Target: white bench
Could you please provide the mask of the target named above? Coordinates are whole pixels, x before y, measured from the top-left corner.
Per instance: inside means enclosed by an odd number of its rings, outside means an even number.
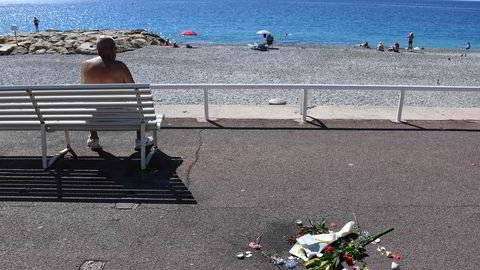
[[[56,160],[63,157],[66,153],[71,153],[75,159],[77,156],[71,147],[69,131],[133,131],[140,130],[142,138],[145,138],[146,131],[153,131],[154,145],[147,154],[144,139],[142,139],[140,152],[141,158],[141,170],[145,169],[158,148],[157,130],[161,127],[163,115],[156,115],[149,84],[91,84],[89,85],[74,85],[6,86],[0,86],[0,130],[37,130],[41,131],[42,157],[42,165],[44,169],[50,168]],[[47,155],[47,132],[60,131],[65,131],[66,148],[50,158]]]

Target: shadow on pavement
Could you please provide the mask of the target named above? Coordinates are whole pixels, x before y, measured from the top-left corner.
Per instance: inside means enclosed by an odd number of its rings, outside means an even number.
[[[391,131],[434,132],[438,131],[461,132],[480,132],[480,126],[478,121],[460,120],[440,120],[430,121],[422,120],[395,122],[387,120],[334,120],[336,119],[323,120],[308,116],[306,123],[302,124],[294,120],[290,120],[270,119],[266,120],[228,119],[207,120],[206,122],[198,122],[194,119],[190,120],[180,119],[167,119],[168,124],[163,129],[188,129],[192,130],[199,129],[204,129],[243,130],[301,130],[346,131]]]
[[[127,157],[117,157],[100,149],[98,157],[79,157],[78,159],[68,158],[59,161],[50,169],[44,171],[41,167],[41,157],[0,157],[0,201],[45,201],[68,202],[122,202],[145,203],[183,204],[196,204],[194,197],[176,173],[177,169],[183,162],[182,158],[172,157],[160,152],[152,159],[147,170],[141,172],[140,167],[139,152]]]

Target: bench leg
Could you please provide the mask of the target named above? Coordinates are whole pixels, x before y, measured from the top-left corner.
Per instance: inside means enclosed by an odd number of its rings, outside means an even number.
[[[42,165],[43,169],[47,169],[48,165],[47,152],[46,131],[46,128],[44,124],[42,124],[41,127],[41,135],[42,153]]]
[[[67,153],[71,153],[74,158],[77,159],[78,157],[71,147],[71,143],[69,133],[66,129],[65,134],[66,148],[62,150],[58,153],[50,158],[49,159],[47,155],[46,136],[46,130],[44,126],[41,127],[42,145],[42,165],[43,169],[47,169],[51,167],[54,163],[60,159],[62,159]]]
[[[50,158],[48,161],[47,168],[50,168],[54,163],[60,159],[62,159],[66,154],[70,152],[72,155],[76,156],[76,155],[71,148],[67,148],[63,150],[62,150],[58,153]]]
[[[71,142],[69,132],[68,130],[64,130],[65,135],[66,149],[62,151],[68,150],[70,150],[66,152],[70,152],[75,160],[76,159],[78,158],[78,157],[76,153],[75,153],[71,147]]]
[[[143,123],[142,122],[140,131],[141,133],[141,147],[140,151],[141,159],[141,170],[145,170],[146,168],[146,160],[145,153],[146,155],[145,138],[145,124]]]
[[[155,148],[158,148],[158,143],[157,130],[153,130],[153,136],[154,144]]]
[[[153,156],[159,151],[157,147],[152,147],[147,156],[146,155],[146,160],[145,162],[147,167],[150,162]]]

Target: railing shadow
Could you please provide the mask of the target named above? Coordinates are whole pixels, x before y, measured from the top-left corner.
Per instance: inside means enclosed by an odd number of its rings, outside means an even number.
[[[123,202],[146,203],[181,204],[196,204],[196,200],[177,174],[177,169],[183,162],[182,158],[171,157],[160,151],[151,161],[148,170],[144,171],[140,170],[139,152],[127,157],[117,157],[107,152],[100,150],[97,156],[73,158],[68,158],[58,161],[53,168],[46,170],[41,169],[41,157],[0,157],[0,201],[43,201],[66,202]]]
[[[243,119],[245,120],[233,119],[218,119],[214,121],[208,120],[203,124],[193,122],[184,124],[174,125],[178,119],[168,119],[172,125],[165,126],[163,129],[176,129],[181,130],[185,129],[196,130],[210,129],[213,130],[217,129],[230,130],[304,130],[343,131],[389,131],[430,132],[442,131],[443,132],[480,132],[479,125],[474,123],[466,124],[468,121],[449,120],[443,121],[404,121],[397,123],[392,122],[388,120],[323,120],[308,116],[305,124],[299,125],[295,120],[283,120],[279,119],[275,120]],[[465,124],[458,125],[453,122],[461,122]]]

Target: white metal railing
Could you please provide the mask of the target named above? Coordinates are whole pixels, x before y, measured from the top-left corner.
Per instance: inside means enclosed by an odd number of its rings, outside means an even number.
[[[278,89],[293,90],[303,90],[300,105],[300,111],[302,115],[302,121],[306,121],[307,114],[308,94],[308,90],[352,90],[356,91],[360,90],[365,91],[400,91],[397,116],[397,121],[400,122],[402,117],[402,113],[405,96],[407,91],[424,92],[476,92],[480,93],[480,87],[474,86],[430,86],[408,85],[380,85],[328,84],[129,84],[75,85],[69,85],[29,85],[7,86],[0,86],[0,90],[10,91],[30,89],[51,89],[51,90],[68,88],[73,90],[77,89],[86,89],[90,88],[95,89],[111,88],[113,87],[119,89],[137,87],[141,88],[162,89],[196,89],[203,90],[204,94],[204,111],[205,119],[209,121],[209,90],[214,89],[231,90],[235,89],[256,90]]]
[[[397,116],[397,121],[401,122],[403,108],[405,97],[407,91],[426,92],[445,92],[449,91],[458,92],[476,92],[480,93],[480,87],[472,86],[431,86],[409,85],[358,85],[348,84],[344,85],[338,84],[150,84],[151,89],[199,89],[204,91],[204,111],[205,119],[209,121],[209,110],[208,89],[223,89],[227,90],[238,89],[252,90],[259,89],[286,89],[288,90],[299,89],[303,90],[300,105],[300,110],[302,117],[302,121],[305,122],[307,115],[308,93],[309,90],[348,90],[381,91],[400,91]]]

